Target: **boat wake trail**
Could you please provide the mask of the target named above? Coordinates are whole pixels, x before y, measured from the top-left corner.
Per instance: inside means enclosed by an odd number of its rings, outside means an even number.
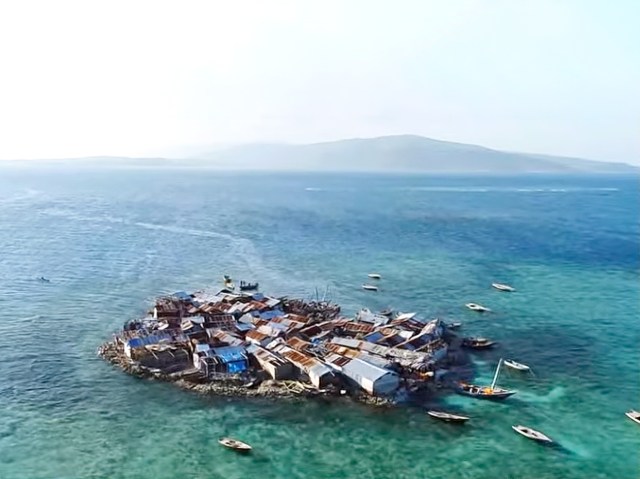
[[[539,395],[531,392],[523,391],[519,391],[520,399],[521,399],[527,402],[538,403],[551,403],[556,401],[564,397],[565,393],[565,388],[561,386],[556,386],[549,391],[546,395]]]

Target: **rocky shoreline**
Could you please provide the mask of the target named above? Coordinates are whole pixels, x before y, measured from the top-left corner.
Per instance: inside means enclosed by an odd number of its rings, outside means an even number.
[[[267,379],[259,378],[251,380],[237,375],[225,375],[216,380],[209,379],[205,382],[199,374],[193,371],[169,374],[143,366],[127,358],[120,344],[116,340],[102,343],[97,352],[99,357],[128,374],[141,379],[148,379],[169,382],[182,389],[203,395],[219,397],[240,398],[260,398],[296,401],[311,399],[334,400],[349,400],[370,406],[381,407],[393,406],[395,402],[388,398],[372,396],[344,389],[329,388],[322,390],[317,390],[309,387],[300,381]]]

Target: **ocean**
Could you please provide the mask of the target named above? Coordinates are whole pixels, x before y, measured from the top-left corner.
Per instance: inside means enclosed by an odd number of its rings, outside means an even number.
[[[80,168],[0,164],[0,479],[101,478],[535,478],[637,478],[640,473],[640,427],[623,416],[626,409],[640,409],[640,280],[640,194],[638,177],[570,177],[548,176],[498,177],[233,173],[202,169]],[[418,312],[423,317],[463,322],[464,335],[485,335],[500,342],[498,349],[473,356],[477,382],[489,381],[500,356],[530,364],[533,375],[504,370],[498,383],[519,392],[500,404],[440,393],[427,403],[382,410],[345,402],[333,404],[201,397],[166,384],[131,378],[96,357],[96,348],[127,320],[140,316],[160,293],[220,287],[223,273],[238,279],[259,281],[264,292],[308,298],[327,295],[349,315],[362,307]],[[473,419],[460,428],[429,419],[424,413],[428,407],[465,412]],[[526,424],[556,439],[558,448],[541,447],[512,432],[513,424]],[[241,456],[217,446],[220,435],[236,436],[255,446],[252,455]],[[371,271],[384,275],[377,294],[359,288]],[[463,308],[471,300],[491,307],[495,313],[481,316]],[[498,293],[489,286],[497,280],[517,287],[515,294]]]

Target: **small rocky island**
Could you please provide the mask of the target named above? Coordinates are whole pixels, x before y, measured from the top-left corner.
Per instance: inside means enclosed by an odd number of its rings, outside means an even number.
[[[376,405],[396,403],[422,397],[437,387],[455,364],[466,364],[466,356],[460,348],[460,341],[442,320],[420,320],[415,313],[395,314],[389,310],[377,314],[364,308],[351,318],[343,317],[339,306],[330,302],[271,297],[260,293],[240,292],[224,289],[217,293],[198,292],[191,294],[180,292],[158,299],[146,317],[130,321],[97,351],[100,356],[132,375],[172,382],[183,388],[203,393],[223,396],[298,397],[348,396],[358,401]]]

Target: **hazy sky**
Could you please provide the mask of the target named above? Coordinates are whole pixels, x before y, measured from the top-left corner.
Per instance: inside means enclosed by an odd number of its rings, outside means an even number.
[[[640,163],[640,0],[523,0],[405,0],[187,1],[57,1],[0,0],[0,158],[44,158],[95,155],[154,155],[180,152],[183,146],[262,141],[306,142],[408,133],[505,149]]]

